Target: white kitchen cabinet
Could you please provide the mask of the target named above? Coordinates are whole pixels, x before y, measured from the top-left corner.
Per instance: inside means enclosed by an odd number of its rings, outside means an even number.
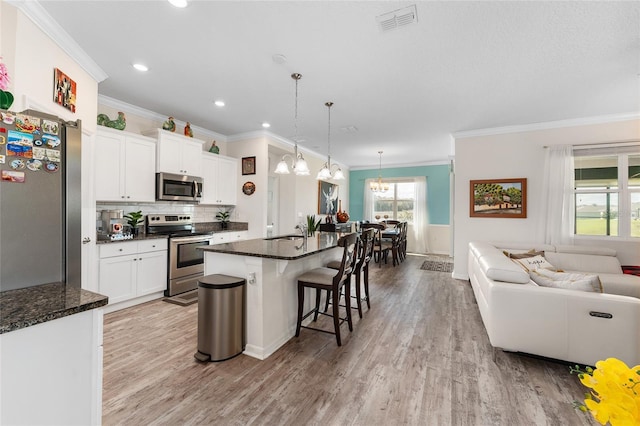
[[[203,152],[202,157],[203,194],[199,204],[226,205],[235,205],[237,201],[237,179],[238,161],[234,158]]]
[[[218,244],[233,242],[237,241],[246,240],[248,236],[248,231],[226,231],[224,232],[218,232],[213,234],[212,238],[211,245]]]
[[[127,132],[119,131],[108,128],[98,127],[94,152],[95,157],[95,196],[97,201],[155,202],[155,165],[156,145],[153,139]]]
[[[144,132],[148,136],[154,135],[157,139],[156,164],[156,171],[160,172],[201,177],[201,157],[203,141],[170,132],[160,129],[156,129],[150,132]]]
[[[167,239],[151,239],[147,240],[103,244],[99,246],[99,293],[109,296],[109,304],[106,310],[110,311],[130,306],[160,297],[166,288],[167,284]]]

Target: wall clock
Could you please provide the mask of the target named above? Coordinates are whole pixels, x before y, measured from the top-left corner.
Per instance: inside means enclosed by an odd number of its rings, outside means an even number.
[[[255,191],[256,188],[254,183],[249,181],[243,184],[242,190],[245,195],[252,195]]]

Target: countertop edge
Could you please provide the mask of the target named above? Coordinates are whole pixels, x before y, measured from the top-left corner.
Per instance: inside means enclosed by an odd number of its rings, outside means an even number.
[[[233,255],[253,257],[280,260],[295,260],[310,256],[318,253],[336,248],[337,246],[318,249],[312,252],[309,252],[294,256],[270,255],[245,252],[234,250],[229,249],[227,250],[219,248],[215,248],[214,249],[215,245],[211,246],[199,248],[198,249],[205,252],[216,253],[229,254]]]
[[[25,307],[29,307],[29,301],[28,292],[33,291],[37,292],[40,287],[47,286],[51,286],[51,284],[46,284],[17,290],[22,290],[26,297],[19,297],[7,302],[0,303],[0,310],[4,311],[2,321],[0,321],[0,335],[58,319],[75,314],[103,307],[108,304],[108,297],[97,293],[82,289],[60,289],[56,295],[58,298],[62,296],[66,298],[70,295],[89,298],[85,303],[81,301],[68,307],[63,308],[56,306],[48,310],[42,309],[38,312],[32,314],[22,312]],[[12,313],[6,311],[16,307],[17,304],[20,312],[19,318],[11,319]],[[5,294],[17,291],[15,290],[8,290]],[[64,284],[56,283],[60,286],[64,287]]]

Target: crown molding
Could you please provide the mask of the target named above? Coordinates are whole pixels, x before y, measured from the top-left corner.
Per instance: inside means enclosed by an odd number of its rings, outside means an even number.
[[[164,122],[167,118],[166,116],[125,102],[102,95],[98,95],[98,104],[103,105],[130,114],[143,118],[155,121]],[[195,125],[190,125],[193,131],[211,138],[220,142],[227,142],[228,140],[227,136]],[[174,119],[177,126],[185,127],[186,122]]]
[[[481,129],[457,132],[452,134],[454,139],[494,135],[511,133],[515,133],[544,130],[559,128],[608,123],[640,119],[640,112],[633,112],[631,113],[615,114],[609,115],[571,119],[537,123]]]
[[[108,76],[98,65],[77,43],[47,12],[38,1],[4,0],[8,3],[15,7],[28,17],[39,28],[50,38],[98,83],[104,81]]]
[[[410,163],[387,164],[383,167],[381,167],[382,170],[386,169],[395,168],[408,168],[417,167],[432,166],[445,165],[449,166],[452,160],[448,159],[444,159],[442,160],[437,160],[422,162]],[[378,170],[379,166],[369,165],[362,165],[360,166],[353,166],[349,169],[353,171],[360,170]]]

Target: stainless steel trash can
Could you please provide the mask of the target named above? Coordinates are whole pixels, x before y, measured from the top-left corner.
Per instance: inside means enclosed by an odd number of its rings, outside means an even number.
[[[222,361],[233,357],[243,352],[245,345],[245,288],[246,280],[241,278],[219,274],[206,275],[198,281],[198,343],[195,358],[200,361]]]

